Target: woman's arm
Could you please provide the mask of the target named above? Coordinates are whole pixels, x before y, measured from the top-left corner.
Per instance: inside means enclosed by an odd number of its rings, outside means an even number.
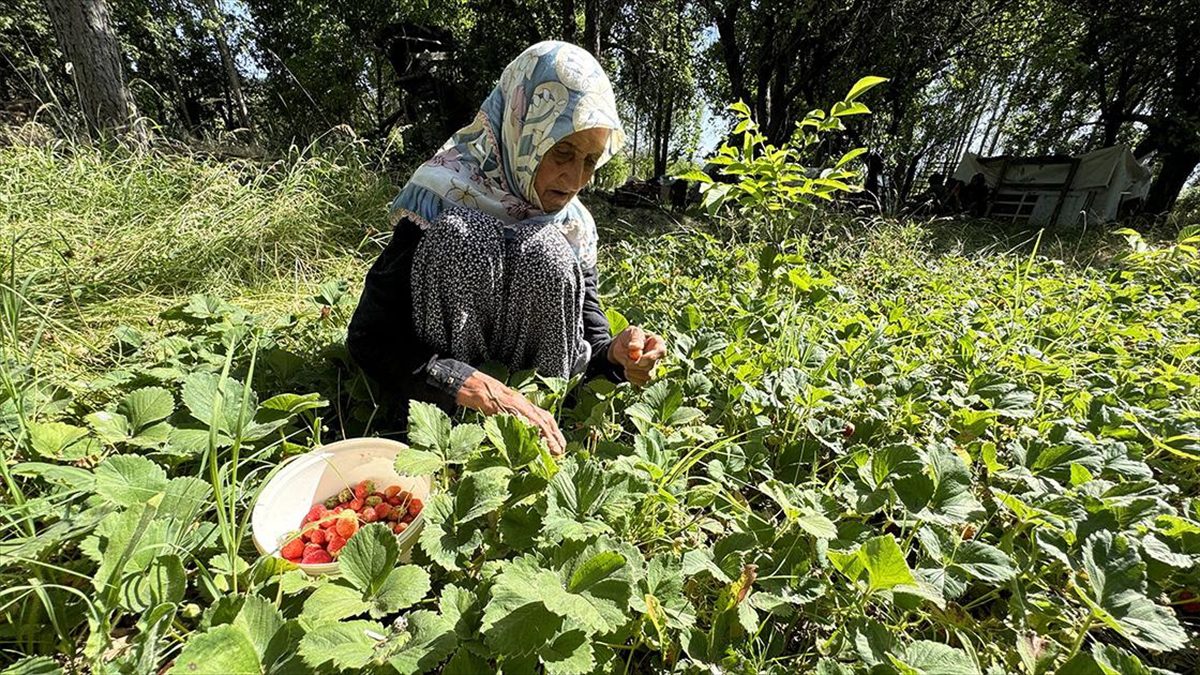
[[[624,381],[624,368],[609,359],[609,347],[613,339],[611,335],[610,325],[604,312],[600,305],[598,286],[598,271],[596,267],[583,269],[584,288],[583,311],[584,337],[592,346],[592,355],[585,376],[587,378],[602,376],[614,382]]]
[[[457,360],[442,358],[416,334],[412,316],[411,271],[413,255],[422,232],[414,222],[404,219],[397,224],[391,240],[367,274],[362,295],[349,325],[347,343],[348,352],[362,370],[392,395],[435,403],[446,408],[453,407],[462,384],[476,371],[472,366]]]

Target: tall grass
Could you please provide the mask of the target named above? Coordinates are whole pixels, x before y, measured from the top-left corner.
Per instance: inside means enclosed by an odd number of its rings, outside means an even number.
[[[321,154],[296,150],[287,158],[265,166],[243,160],[222,161],[195,155],[172,153],[113,153],[83,148],[15,146],[0,149],[0,202],[3,206],[0,235],[5,241],[23,234],[29,252],[17,261],[19,271],[50,267],[60,269],[63,288],[69,283],[81,299],[94,300],[121,295],[172,295],[204,289],[234,289],[266,285],[284,276],[313,277],[347,257],[354,257],[370,226],[381,230],[385,221],[384,207],[394,191],[387,178],[371,171],[353,149]]]
[[[283,313],[304,307],[317,284],[336,278],[350,281],[353,293],[380,247],[372,237],[387,229],[386,207],[396,189],[387,175],[373,169],[367,151],[360,145],[297,149],[275,162],[215,159],[207,155],[169,151],[133,152],[57,143],[0,147],[0,240],[6,252],[0,265],[9,279],[32,279],[27,290],[53,326],[39,355],[44,369],[83,380],[106,365],[100,354],[115,327],[125,323],[144,328],[159,312],[194,293],[212,293],[253,310],[268,307]]]

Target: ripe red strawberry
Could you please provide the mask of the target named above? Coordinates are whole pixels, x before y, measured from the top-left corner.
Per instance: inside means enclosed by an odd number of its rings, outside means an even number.
[[[393,530],[395,534],[400,534],[404,532],[408,528],[408,524],[404,522],[398,522],[393,526]]]
[[[298,537],[287,542],[281,549],[281,555],[285,558],[293,561],[298,560],[303,556],[305,545],[302,539]]]
[[[398,496],[394,496],[386,498],[387,503],[392,506],[400,506],[402,503],[402,499]]]
[[[374,483],[368,480],[364,480],[354,487],[354,496],[361,501],[374,491]]]
[[[393,512],[391,505],[385,502],[373,507],[377,516],[381,520],[387,520]]]
[[[334,522],[336,519],[332,517],[327,515],[324,519],[321,520],[319,526],[323,529],[328,529],[334,526]]]
[[[419,499],[414,498],[410,502],[408,506],[407,511],[414,516],[419,515],[423,509],[423,502]]]
[[[331,536],[327,544],[327,549],[330,554],[336,557],[340,551],[347,543],[345,538],[335,534]]]
[[[414,520],[417,515],[410,511],[404,515],[400,518],[400,522],[406,523],[410,523]]]
[[[364,503],[362,499],[356,498],[350,502],[349,506],[350,510],[356,511],[360,511],[364,508]]]
[[[327,512],[327,510],[323,504],[313,504],[305,519],[309,522],[317,520],[323,517]]]
[[[334,558],[323,548],[317,547],[313,550],[305,553],[301,560],[301,564],[320,564],[332,562]]]
[[[325,543],[327,539],[326,531],[321,529],[314,529],[310,535],[309,542],[320,545]]]
[[[1196,602],[1197,596],[1192,591],[1184,590],[1179,593],[1178,598],[1184,603],[1179,605],[1180,609],[1185,613],[1190,614],[1200,614],[1200,602]]]
[[[376,522],[379,518],[373,506],[365,506],[360,514],[365,523],[371,523]]]
[[[342,537],[347,539],[355,533],[358,529],[358,523],[357,518],[349,517],[340,517],[337,522],[336,526],[336,532]]]
[[[389,501],[393,498],[397,497],[401,491],[401,487],[398,485],[392,485],[387,487],[384,491],[384,495]]]

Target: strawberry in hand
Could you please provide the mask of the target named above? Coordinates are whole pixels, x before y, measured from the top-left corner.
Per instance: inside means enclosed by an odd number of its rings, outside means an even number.
[[[637,385],[646,385],[653,377],[654,366],[666,355],[665,342],[662,337],[636,326],[629,326],[614,338],[608,349],[608,360],[612,363],[623,367],[625,378],[630,382]]]

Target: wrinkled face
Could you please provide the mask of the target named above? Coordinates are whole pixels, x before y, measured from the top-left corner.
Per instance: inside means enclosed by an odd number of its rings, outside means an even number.
[[[533,187],[540,201],[542,209],[549,213],[558,211],[565,207],[591,179],[600,158],[606,150],[611,131],[603,128],[596,128],[576,132],[565,137],[551,148],[542,159],[535,174]]]

